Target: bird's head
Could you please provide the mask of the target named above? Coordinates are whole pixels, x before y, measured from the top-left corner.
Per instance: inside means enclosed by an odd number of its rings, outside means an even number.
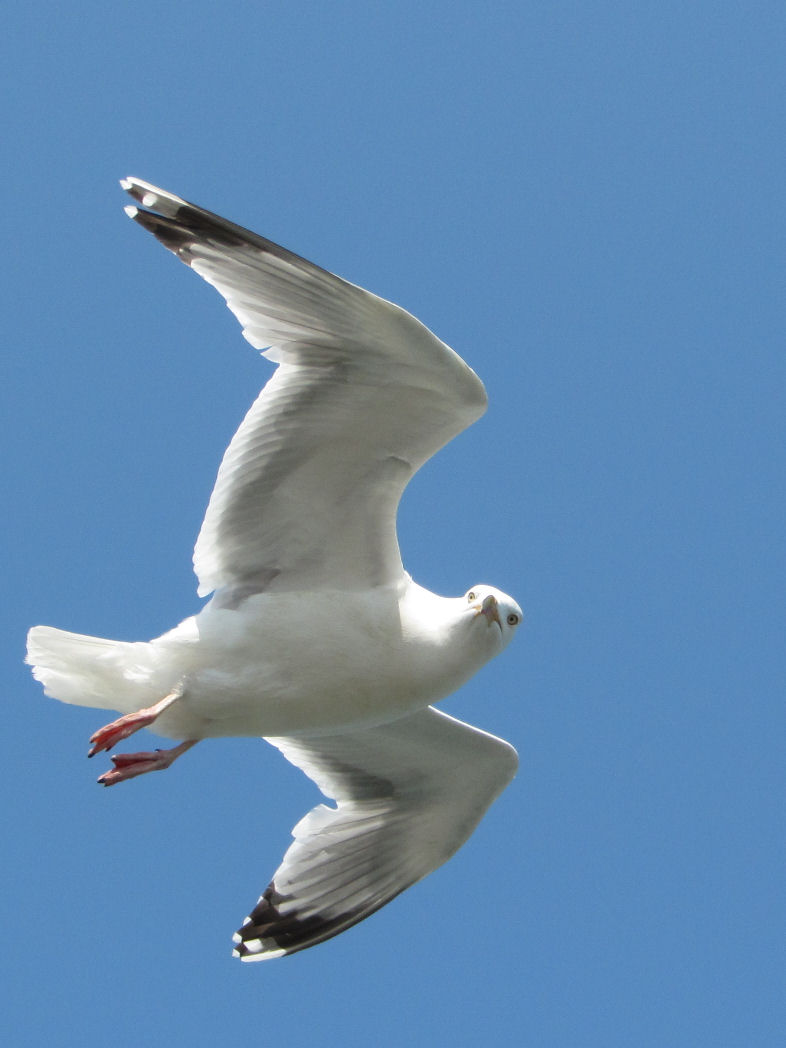
[[[470,618],[470,625],[475,630],[489,630],[494,632],[488,634],[489,641],[493,639],[500,650],[509,643],[523,617],[522,610],[515,600],[493,587],[480,584],[473,587],[465,594],[466,613]]]

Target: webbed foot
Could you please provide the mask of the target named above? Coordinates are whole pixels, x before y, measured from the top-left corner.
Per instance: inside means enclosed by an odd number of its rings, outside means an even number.
[[[123,716],[99,729],[90,739],[91,747],[88,753],[89,758],[100,752],[112,749],[115,745],[135,732],[150,725],[170,706],[182,696],[183,692],[182,686],[178,686],[160,701],[147,708]]]
[[[183,753],[196,744],[197,740],[187,740],[170,749],[163,749],[126,754],[119,754],[110,756],[115,768],[106,772],[98,778],[97,782],[107,787],[146,773],[167,768]]]

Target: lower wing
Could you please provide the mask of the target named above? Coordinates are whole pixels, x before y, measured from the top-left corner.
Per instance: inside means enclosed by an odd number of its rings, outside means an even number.
[[[488,808],[513,778],[519,760],[510,744],[430,707],[388,725],[341,735],[267,739],[312,780],[324,794],[338,802],[335,808],[319,804],[293,828],[294,841],[260,900],[235,936],[236,954],[246,961],[266,959],[299,951],[330,938],[368,916],[450,858],[469,837]]]

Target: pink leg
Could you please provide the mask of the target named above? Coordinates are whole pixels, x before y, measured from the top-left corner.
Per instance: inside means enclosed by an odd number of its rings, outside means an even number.
[[[98,730],[90,739],[92,745],[87,757],[91,757],[103,750],[110,750],[118,743],[135,732],[152,724],[158,716],[182,696],[183,692],[182,684],[178,686],[161,700],[148,708],[123,716]]]
[[[198,740],[186,740],[175,747],[165,750],[158,749],[151,752],[112,755],[111,759],[116,767],[102,774],[97,781],[104,786],[109,786],[146,773],[167,768],[183,753],[195,745]]]

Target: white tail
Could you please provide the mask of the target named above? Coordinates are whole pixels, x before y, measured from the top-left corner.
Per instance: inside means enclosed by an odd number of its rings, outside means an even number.
[[[46,694],[63,702],[77,705],[115,710],[122,713],[131,712],[140,706],[140,697],[148,690],[150,677],[150,653],[148,644],[117,641],[73,633],[46,626],[35,626],[28,633],[26,662],[33,667],[33,676],[43,684]]]

